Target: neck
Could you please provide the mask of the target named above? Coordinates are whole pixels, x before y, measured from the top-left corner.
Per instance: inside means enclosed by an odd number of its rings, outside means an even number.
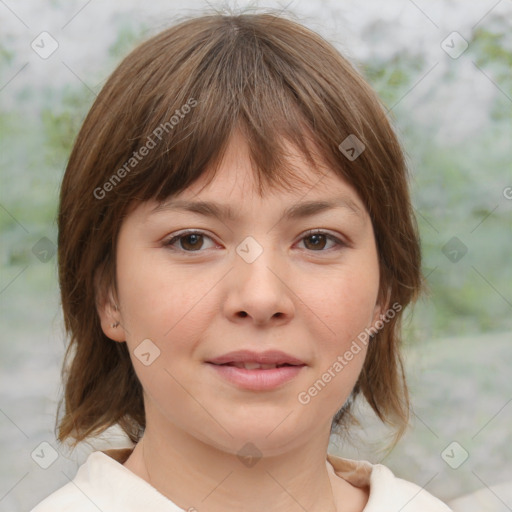
[[[270,457],[240,457],[205,444],[172,425],[164,437],[155,435],[148,424],[144,436],[124,465],[184,510],[207,510],[211,512],[230,510],[281,512],[337,512],[336,502],[326,460],[327,441],[302,446],[281,455]]]

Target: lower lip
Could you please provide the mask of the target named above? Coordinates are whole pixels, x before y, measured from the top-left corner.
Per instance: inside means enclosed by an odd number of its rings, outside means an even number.
[[[250,370],[227,365],[217,365],[208,363],[221,377],[243,389],[258,391],[265,391],[274,389],[288,382],[298,375],[305,366],[288,366],[272,369],[258,369]]]

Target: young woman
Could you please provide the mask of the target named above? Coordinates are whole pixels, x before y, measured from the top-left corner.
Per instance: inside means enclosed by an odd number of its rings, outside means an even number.
[[[131,448],[93,452],[72,481],[41,502],[33,512],[131,511],[370,512],[449,511],[445,505],[416,485],[395,477],[386,466],[341,458],[327,453],[330,432],[351,426],[351,405],[356,396],[366,399],[380,419],[395,426],[399,437],[408,422],[408,396],[399,352],[402,309],[415,300],[421,288],[420,251],[402,151],[376,95],[344,57],[318,35],[296,23],[272,14],[244,14],[235,16],[209,15],[187,20],[140,45],[116,69],[97,98],[79,133],[62,184],[59,215],[59,274],[65,323],[70,339],[65,368],[65,411],[59,422],[59,442],[71,438],[77,443],[118,423],[134,444]]]

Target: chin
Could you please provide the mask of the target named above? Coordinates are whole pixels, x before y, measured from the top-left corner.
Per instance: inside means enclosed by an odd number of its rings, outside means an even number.
[[[299,446],[302,440],[308,438],[308,429],[298,429],[291,421],[289,425],[282,419],[286,418],[286,414],[282,414],[278,419],[269,419],[263,422],[258,422],[257,417],[253,417],[250,422],[245,423],[229,424],[225,427],[232,436],[226,434],[221,441],[218,437],[213,443],[216,447],[226,452],[238,455],[244,455],[246,451],[247,453],[255,452],[255,455],[268,457],[281,455],[295,446]]]

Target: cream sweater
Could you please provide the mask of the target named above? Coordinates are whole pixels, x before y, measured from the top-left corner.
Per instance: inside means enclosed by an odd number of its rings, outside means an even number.
[[[132,449],[118,449],[105,451],[94,451],[79,469],[74,479],[53,493],[36,506],[31,512],[185,512],[144,480],[133,473],[122,465]],[[373,465],[365,461],[356,461],[328,455],[327,459],[332,466],[336,474],[358,487],[369,486],[370,490],[369,500],[363,512],[451,512],[448,507],[421,488],[414,484],[395,477],[387,467],[379,464]]]

